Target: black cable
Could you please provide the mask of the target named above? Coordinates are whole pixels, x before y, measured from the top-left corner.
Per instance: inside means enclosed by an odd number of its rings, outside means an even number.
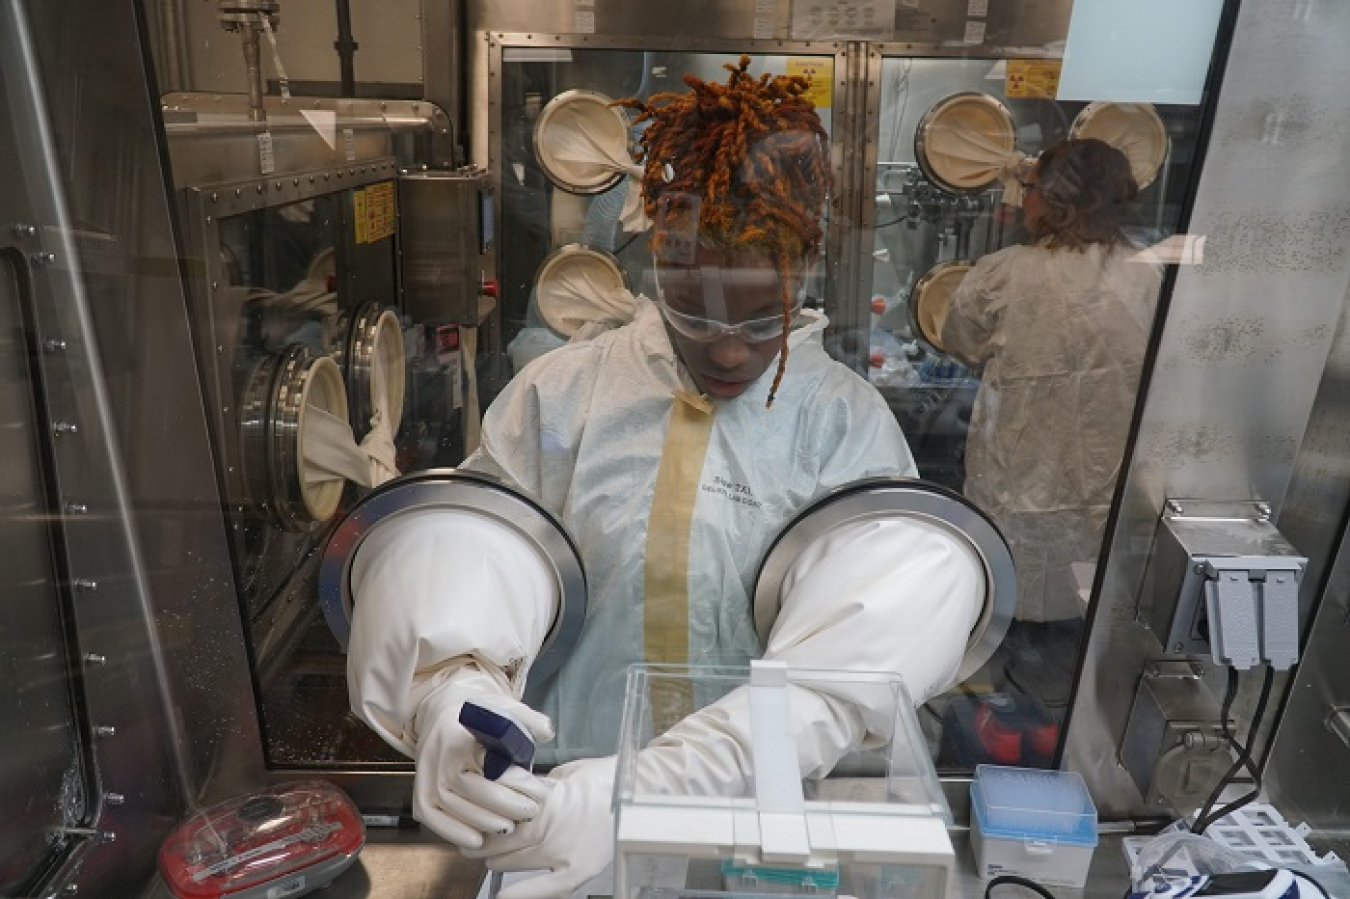
[[[1212,813],[1204,823],[1204,830],[1258,798],[1262,788],[1261,766],[1255,764],[1251,754],[1265,711],[1273,683],[1274,668],[1267,668],[1260,696],[1253,714],[1246,744],[1241,747],[1241,755],[1228,775],[1230,781],[1241,765],[1245,765],[1253,781],[1253,791],[1223,806]],[[1204,833],[1200,829],[1197,833]]]
[[[996,886],[1005,885],[1017,885],[1033,891],[1045,899],[1056,899],[1056,897],[1040,884],[1026,878],[1014,875],[1000,875],[990,880],[984,894],[985,899],[989,899],[991,893]]]
[[[1223,733],[1230,746],[1236,745],[1228,725],[1231,707],[1237,695],[1239,683],[1237,669],[1230,667],[1227,673],[1227,688],[1222,702],[1220,720]],[[1196,834],[1203,832],[1197,828],[1212,811],[1222,793],[1230,783],[1240,765],[1231,768],[1221,778],[1197,814],[1192,830]]]
[[[1313,885],[1321,894],[1326,899],[1332,899],[1329,891],[1319,882],[1311,876],[1296,870],[1288,869],[1295,878],[1303,879]]]
[[[1236,669],[1229,668],[1228,685],[1221,712],[1221,724],[1224,735],[1232,747],[1238,750],[1238,758],[1220,780],[1197,816],[1190,830],[1200,836],[1213,824],[1258,798],[1262,787],[1262,779],[1260,767],[1254,764],[1251,754],[1266,708],[1273,684],[1274,668],[1267,666],[1260,695],[1253,713],[1246,743],[1241,745],[1234,737],[1228,725],[1230,709],[1237,692],[1238,674]],[[1245,766],[1255,785],[1251,792],[1216,810],[1214,806],[1225,789],[1232,784],[1237,775]]]

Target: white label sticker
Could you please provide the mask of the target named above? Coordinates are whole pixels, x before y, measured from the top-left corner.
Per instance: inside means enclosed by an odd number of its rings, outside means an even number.
[[[777,9],[777,0],[756,0],[753,33],[754,39],[772,39],[775,16]]]
[[[983,17],[987,16],[988,10],[988,0],[968,0],[968,17]]]
[[[257,135],[259,155],[260,170],[261,174],[266,175],[273,173],[275,169],[275,160],[273,146],[272,135],[266,131]]]
[[[464,387],[462,354],[457,352],[445,360],[446,370],[449,377],[452,409],[457,410],[462,409]]]
[[[590,34],[595,32],[595,15],[594,11],[585,11],[578,9],[575,13],[575,24],[574,29],[575,33]]]
[[[791,36],[795,39],[805,40],[849,37],[870,40],[890,40],[894,35],[896,0],[793,0],[791,16]]]
[[[980,20],[967,20],[964,35],[964,43],[971,44],[981,44],[984,42],[986,26],[984,21]]]
[[[346,128],[343,132],[344,155],[347,162],[354,162],[357,157],[354,129]]]

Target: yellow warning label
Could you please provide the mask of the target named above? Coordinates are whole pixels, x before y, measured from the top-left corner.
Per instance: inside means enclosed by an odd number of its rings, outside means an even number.
[[[817,109],[829,109],[832,105],[833,57],[789,57],[786,63],[786,75],[803,75],[811,79],[811,86],[803,96]]]
[[[354,192],[354,212],[356,236],[356,243],[373,243],[392,235],[395,230],[395,210],[394,187],[392,182],[382,182]]]
[[[366,193],[365,189],[358,189],[353,192],[353,219],[355,244],[369,243],[369,232],[367,214]]]
[[[1056,98],[1061,68],[1061,60],[1015,60],[1011,59],[1006,61],[1005,96],[1009,98],[1033,98],[1052,99]]]

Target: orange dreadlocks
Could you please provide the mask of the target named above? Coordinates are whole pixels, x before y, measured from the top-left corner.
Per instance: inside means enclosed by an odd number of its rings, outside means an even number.
[[[748,76],[750,56],[742,55],[738,66],[724,65],[731,75],[725,85],[686,75],[683,80],[692,90],[687,94],[661,93],[644,103],[632,97],[617,104],[638,111],[634,124],[649,122],[636,157],[644,165],[643,188],[647,215],[658,222],[652,248],[659,254],[670,232],[697,232],[699,240],[725,250],[756,249],[765,252],[774,263],[781,283],[784,330],[778,366],[766,405],[771,406],[785,369],[793,304],[791,285],[793,264],[820,247],[822,231],[818,220],[831,184],[827,136],[811,102],[803,98],[811,83],[803,76]]]

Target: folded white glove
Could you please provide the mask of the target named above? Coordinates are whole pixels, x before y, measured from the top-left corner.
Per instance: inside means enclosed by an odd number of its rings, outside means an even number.
[[[615,844],[615,824],[613,806],[616,756],[575,761],[554,769],[547,778],[535,778],[547,794],[542,801],[542,812],[534,820],[519,824],[511,834],[486,836],[481,849],[465,849],[465,857],[485,859],[490,870],[505,872],[541,870],[548,872],[510,884],[500,891],[497,899],[563,899],[606,870],[613,860]]]
[[[486,750],[459,721],[460,710],[466,700],[509,717],[527,730],[537,743],[554,737],[550,719],[515,699],[501,682],[475,667],[462,667],[451,674],[421,701],[415,718],[413,742],[416,764],[412,815],[444,839],[465,849],[482,847],[485,834],[509,834],[519,822],[535,818],[546,793],[539,778],[514,765],[496,781],[488,781],[481,772]]]

